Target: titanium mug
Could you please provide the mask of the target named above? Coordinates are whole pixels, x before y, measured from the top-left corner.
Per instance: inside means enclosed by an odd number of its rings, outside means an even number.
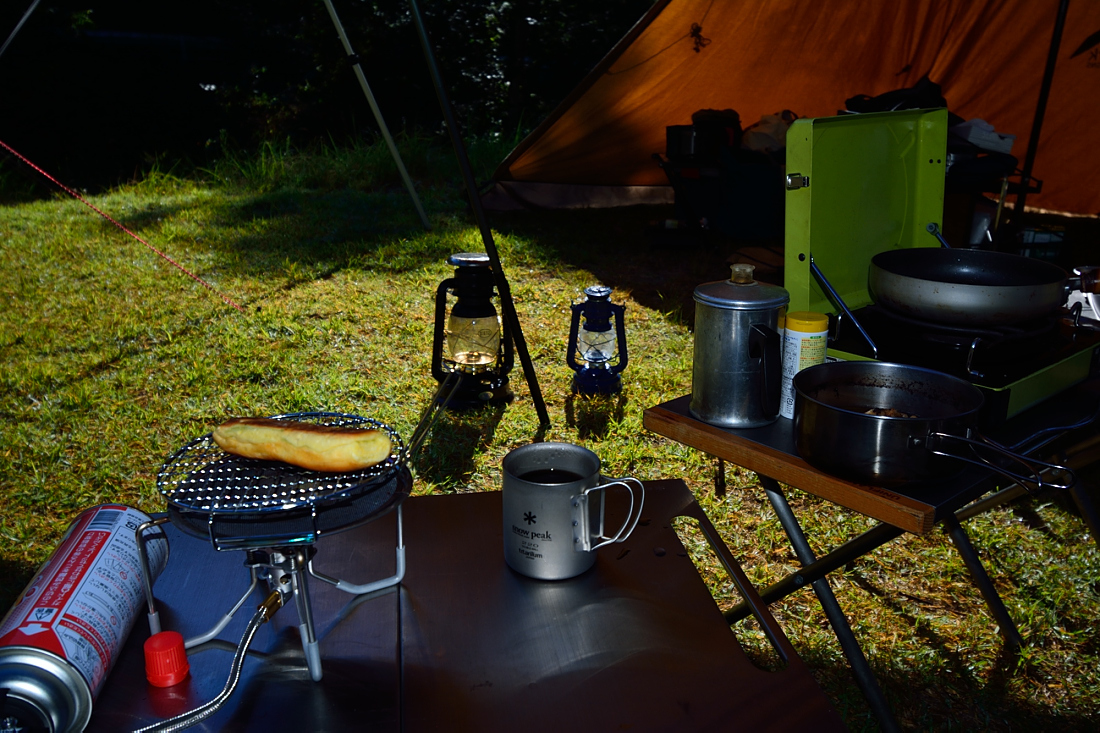
[[[529,577],[546,580],[566,579],[580,575],[595,564],[597,548],[627,539],[639,521],[644,501],[644,489],[640,481],[630,477],[606,480],[600,473],[600,458],[584,447],[566,443],[543,442],[523,446],[508,453],[502,461],[503,481],[502,486],[504,553],[507,564],[514,570]],[[622,526],[611,536],[605,534],[604,522],[607,488],[620,485],[629,493],[629,508]]]

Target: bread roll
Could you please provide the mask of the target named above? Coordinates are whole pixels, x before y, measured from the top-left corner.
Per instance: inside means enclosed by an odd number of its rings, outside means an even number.
[[[243,457],[280,461],[315,471],[345,472],[360,470],[384,461],[391,453],[391,440],[384,430],[334,426],[266,418],[232,418],[212,432],[213,440],[226,452]]]

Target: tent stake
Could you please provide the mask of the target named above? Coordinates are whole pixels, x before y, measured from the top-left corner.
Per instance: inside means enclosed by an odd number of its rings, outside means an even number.
[[[444,86],[416,0],[408,0],[422,46],[426,62],[430,71],[445,121],[462,173],[465,185],[486,251],[492,263],[495,282],[501,300],[503,315],[511,333],[541,425],[550,425],[549,417],[521,328],[507,281],[491,231],[481,204],[471,166],[450,104],[445,92]]]
[[[415,206],[424,227],[430,230],[431,226],[417,194],[412,181],[406,169],[382,115],[379,107],[359,62],[359,57],[354,51],[347,36],[344,28],[336,12],[331,0],[323,0],[348,57],[352,62],[353,70],[366,97],[375,119],[380,128],[389,150]]]

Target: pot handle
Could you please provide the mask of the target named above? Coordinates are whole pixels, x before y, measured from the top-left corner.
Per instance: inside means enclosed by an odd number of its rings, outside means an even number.
[[[763,413],[771,416],[778,415],[780,410],[782,371],[781,348],[782,340],[777,331],[766,325],[760,323],[751,325],[749,340],[749,354],[751,358],[762,359],[761,369],[762,377],[762,401]]]
[[[1037,493],[1044,488],[1069,489],[1075,485],[1076,477],[1073,471],[1067,467],[1042,461],[1015,453],[976,432],[977,439],[944,433],[936,432],[930,434],[927,446],[929,451],[936,455],[951,457],[975,465],[990,469],[1022,486],[1030,493]],[[987,450],[999,457],[1013,461],[1023,466],[1028,473],[1026,477],[995,463],[988,458],[981,455],[981,450]],[[1063,484],[1043,480],[1041,473],[1043,469],[1057,470],[1065,473],[1068,478]],[[973,457],[954,452],[942,444],[950,439],[969,445]],[[1034,485],[1034,492],[1028,485]]]
[[[1067,283],[1067,289],[1072,292],[1072,290],[1079,290],[1087,294],[1100,294],[1100,267],[1095,266],[1073,268],[1075,277],[1070,277]]]
[[[574,505],[575,511],[574,518],[575,524],[579,523],[579,527],[575,527],[574,538],[574,549],[578,551],[593,551],[608,544],[624,541],[634,530],[640,519],[644,503],[644,486],[640,480],[631,477],[613,479],[605,484],[585,489],[576,499]],[[592,532],[589,526],[589,515],[588,508],[589,494],[596,491],[602,491],[617,485],[625,487],[630,495],[630,504],[624,523],[613,536],[604,536],[604,493],[600,495],[599,532]],[[637,497],[631,484],[637,485]],[[592,545],[592,539],[604,540]]]

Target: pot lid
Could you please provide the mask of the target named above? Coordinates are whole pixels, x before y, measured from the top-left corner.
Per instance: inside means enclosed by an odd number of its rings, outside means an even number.
[[[784,288],[759,282],[753,279],[754,266],[746,263],[731,264],[731,276],[729,280],[706,283],[698,286],[694,292],[694,298],[698,303],[731,310],[761,310],[785,306],[789,301],[789,294]]]
[[[930,223],[943,229],[948,111],[942,109],[912,109],[796,120],[788,131],[786,153],[787,178],[785,195],[784,284],[791,296],[791,310],[839,313],[838,307],[812,272],[815,266],[852,311],[873,303],[868,287],[868,270],[872,257],[883,251],[921,247],[938,248],[940,244],[927,228]]]

